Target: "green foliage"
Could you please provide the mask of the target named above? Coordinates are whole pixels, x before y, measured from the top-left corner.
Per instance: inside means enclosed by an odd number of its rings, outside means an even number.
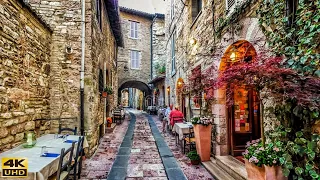
[[[196,151],[190,151],[187,155],[187,157],[191,160],[200,160],[200,156],[198,155]]]
[[[289,136],[292,131],[290,128],[286,128],[280,125],[275,131],[269,134],[269,137],[274,141],[278,141],[284,142],[282,146],[284,150],[282,157],[280,157],[280,162],[283,167],[283,171],[286,176],[288,176],[291,170],[293,179],[320,179],[319,164],[320,154],[319,146],[320,140],[320,136],[314,133],[309,140],[305,138],[305,133],[302,131],[294,132],[295,136],[291,139]]]
[[[111,86],[106,86],[104,89],[104,93],[105,91],[108,95],[112,95],[113,94],[113,90]]]
[[[270,48],[278,55],[286,55],[286,65],[298,71],[299,73],[313,75],[320,77],[320,66],[319,62],[320,56],[319,52],[320,48],[319,44],[320,40],[320,0],[298,0],[296,14],[286,15],[286,1],[282,0],[263,0],[257,12],[260,18],[259,17],[259,22],[262,29],[267,38]],[[288,22],[291,18],[295,18],[293,22],[290,26]]]

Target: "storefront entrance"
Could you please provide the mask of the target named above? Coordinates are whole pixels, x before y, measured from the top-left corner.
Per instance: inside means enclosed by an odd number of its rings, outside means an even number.
[[[260,126],[260,108],[259,101],[257,97],[257,93],[251,88],[244,84],[244,85],[228,89],[228,85],[226,85],[226,90],[233,93],[232,97],[233,101],[233,105],[227,108],[226,116],[227,118],[227,125],[228,147],[228,151],[230,155],[237,157],[242,157],[242,152],[245,152],[245,147],[247,142],[261,137]],[[247,41],[243,40],[236,42],[229,46],[221,60],[219,71],[223,71],[229,67],[236,63],[250,63],[254,61],[256,57],[256,52],[253,46]]]
[[[234,90],[234,105],[228,108],[228,117],[230,144],[230,154],[233,156],[241,156],[245,148],[246,142],[256,139],[260,138],[261,135],[260,130],[260,120],[259,102],[257,98],[257,93],[250,89],[243,88],[239,88]]]

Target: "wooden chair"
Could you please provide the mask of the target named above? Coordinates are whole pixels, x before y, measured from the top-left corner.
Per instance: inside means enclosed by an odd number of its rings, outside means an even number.
[[[83,147],[84,140],[84,136],[80,136],[78,142],[77,150],[76,151],[76,155],[73,162],[72,161],[72,166],[71,166],[73,170],[73,179],[76,180],[78,176],[78,179],[80,179],[82,166]]]
[[[70,132],[71,132],[75,135],[77,135],[77,127],[73,128],[75,129],[69,128],[62,128],[60,125],[59,128],[59,132],[58,133],[60,134],[65,131]]]
[[[72,143],[72,147],[71,147],[65,151],[65,148],[61,149],[61,152],[59,160],[58,170],[55,175],[53,175],[47,179],[52,180],[65,180],[69,178],[69,176],[71,169],[71,163],[72,163],[74,147],[75,143]],[[64,162],[64,160],[68,153],[69,153],[69,157],[67,161],[68,162]]]
[[[189,129],[189,133],[185,135],[184,136],[183,142],[184,141],[183,148],[183,152],[185,155],[186,146],[189,146],[189,153],[192,149],[193,147],[195,150],[196,141],[195,139],[193,126],[190,126]]]
[[[118,109],[114,109],[112,115],[113,113],[113,122],[115,122],[117,124],[121,124],[122,117],[121,112],[122,111]]]

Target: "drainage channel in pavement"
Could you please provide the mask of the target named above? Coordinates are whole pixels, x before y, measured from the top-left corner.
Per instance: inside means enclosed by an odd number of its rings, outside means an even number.
[[[159,130],[157,126],[150,115],[146,114],[145,114],[148,119],[152,132],[154,138],[163,164],[168,178],[170,180],[187,180],[186,176],[185,175],[181,169],[172,153],[164,139]]]
[[[133,138],[134,131],[136,120],[136,116],[131,112],[129,112],[131,117],[130,123],[127,130],[126,134],[119,149],[118,153],[110,171],[107,178],[109,180],[122,180],[126,178],[127,171],[129,158],[131,150]]]

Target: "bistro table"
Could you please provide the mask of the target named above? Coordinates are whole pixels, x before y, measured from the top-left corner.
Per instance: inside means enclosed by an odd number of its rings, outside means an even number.
[[[176,136],[176,138],[175,136],[176,140],[178,135],[178,141],[184,140],[183,139],[183,138],[185,134],[189,134],[189,129],[190,125],[191,127],[193,126],[191,122],[185,122],[183,123],[175,123],[172,129],[172,132],[175,132]],[[177,145],[177,140],[176,143]]]
[[[0,156],[1,159],[5,157],[22,158],[27,158],[28,162],[28,177],[20,178],[13,178],[16,180],[46,180],[50,176],[54,174],[58,169],[59,157],[41,157],[41,151],[43,146],[46,146],[46,150],[50,153],[56,153],[60,154],[62,148],[68,149],[73,145],[70,143],[64,143],[64,138],[59,138],[55,139],[53,134],[47,134],[37,139],[37,142],[34,147],[30,148],[25,148],[21,145],[5,152],[1,153]],[[78,141],[79,136],[75,135],[69,135],[67,139],[70,140],[74,140]],[[85,139],[84,144],[84,148],[88,146],[88,144]],[[10,178],[0,177],[0,179],[8,179]],[[2,167],[0,167],[0,176],[2,171]]]

